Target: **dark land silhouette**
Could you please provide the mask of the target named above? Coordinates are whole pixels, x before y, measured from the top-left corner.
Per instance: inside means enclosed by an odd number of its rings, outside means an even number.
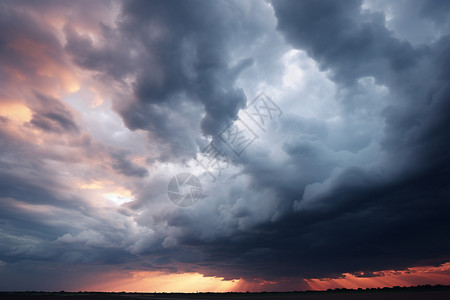
[[[249,292],[241,293],[236,292],[220,293],[129,293],[123,292],[119,293],[99,292],[40,292],[36,291],[18,292],[0,292],[0,299],[4,300],[11,299],[58,299],[70,300],[103,299],[107,300],[112,299],[122,300],[141,299],[176,299],[180,300],[187,299],[215,299],[219,300],[230,299],[264,299],[268,300],[283,299],[305,299],[317,300],[338,299],[342,300],[351,299],[356,299],[407,300],[446,300],[450,299],[450,285],[421,285],[423,286],[405,287],[381,288],[355,289],[338,289],[323,291],[303,291],[281,292],[263,292],[253,293]]]

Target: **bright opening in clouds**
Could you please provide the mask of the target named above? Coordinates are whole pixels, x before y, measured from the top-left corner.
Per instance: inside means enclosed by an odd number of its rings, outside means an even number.
[[[0,290],[209,291],[271,291],[450,283],[450,188],[450,1],[350,1],[256,1],[7,1],[0,3]]]

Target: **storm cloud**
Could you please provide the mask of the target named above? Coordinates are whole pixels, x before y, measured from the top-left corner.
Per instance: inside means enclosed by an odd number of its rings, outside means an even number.
[[[86,275],[131,270],[171,273],[197,273],[258,284],[260,289],[308,289],[310,278],[344,278],[349,272],[357,277],[378,277],[381,271],[444,264],[450,261],[449,222],[450,117],[450,8],[446,1],[419,1],[392,3],[388,1],[197,1],[110,1],[74,3],[69,1],[5,2],[0,6],[0,167],[0,275],[14,274],[0,283],[0,289],[45,289],[76,288],[87,284]],[[178,208],[167,199],[167,185],[173,176],[184,171],[199,176],[203,188],[201,200],[192,207]],[[262,129],[246,119],[244,112],[262,90],[283,112]],[[237,157],[218,136],[239,117],[255,134],[256,140]],[[230,157],[229,165],[212,179],[194,160],[211,140]],[[19,283],[25,274],[34,284]]]

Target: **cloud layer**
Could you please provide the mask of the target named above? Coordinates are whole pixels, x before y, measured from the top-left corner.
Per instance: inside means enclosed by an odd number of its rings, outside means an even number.
[[[345,272],[358,277],[373,273],[449,262],[449,149],[450,64],[449,7],[444,1],[392,3],[385,1],[218,1],[111,1],[74,3],[69,1],[3,2],[0,11],[0,275],[11,274],[0,285],[0,289],[57,289],[70,281],[77,287],[90,283],[86,276],[116,272],[193,272],[228,280],[241,278],[248,283],[275,282],[278,289],[299,289],[311,287],[309,278],[341,278]],[[167,185],[172,177],[181,172],[195,173],[203,184],[203,197],[194,207],[176,208],[167,198]],[[282,109],[282,115],[267,121],[263,130],[242,113],[262,90]],[[218,137],[230,124],[238,124],[238,115],[258,137],[239,157]],[[211,140],[230,158],[229,166],[212,178],[193,160]]]

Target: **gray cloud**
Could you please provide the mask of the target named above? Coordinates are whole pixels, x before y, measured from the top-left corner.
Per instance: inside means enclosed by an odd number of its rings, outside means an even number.
[[[30,123],[33,127],[39,128],[45,131],[60,133],[66,132],[71,133],[78,133],[79,129],[70,111],[66,108],[62,102],[49,96],[38,93],[36,93],[33,102],[29,104],[33,110],[33,114]]]
[[[127,176],[131,176],[144,177],[148,175],[148,173],[147,169],[138,166],[134,164],[128,159],[127,159],[125,155],[120,153],[113,153],[112,156],[114,160],[113,164],[113,168],[117,170],[123,174]]]
[[[263,33],[255,30],[255,35],[245,37],[238,12],[240,6],[236,3],[221,3],[213,4],[203,0],[193,4],[199,8],[193,11],[188,3],[174,2],[161,3],[150,1],[146,3],[132,1],[124,5],[121,19],[116,29],[103,27],[103,37],[106,41],[106,47],[96,49],[88,37],[81,37],[69,29],[65,30],[68,40],[66,48],[77,64],[88,69],[104,72],[117,79],[126,76],[132,65],[134,74],[133,95],[127,99],[116,99],[115,108],[122,117],[127,127],[133,130],[141,129],[149,131],[150,137],[163,145],[164,152],[177,156],[193,157],[197,147],[195,139],[200,137],[199,125],[204,136],[216,136],[230,120],[235,119],[239,110],[245,106],[246,97],[242,89],[235,84],[240,72],[252,65],[252,59],[244,58],[230,63],[230,49],[239,42],[250,43]],[[201,105],[206,115],[202,117]]]

